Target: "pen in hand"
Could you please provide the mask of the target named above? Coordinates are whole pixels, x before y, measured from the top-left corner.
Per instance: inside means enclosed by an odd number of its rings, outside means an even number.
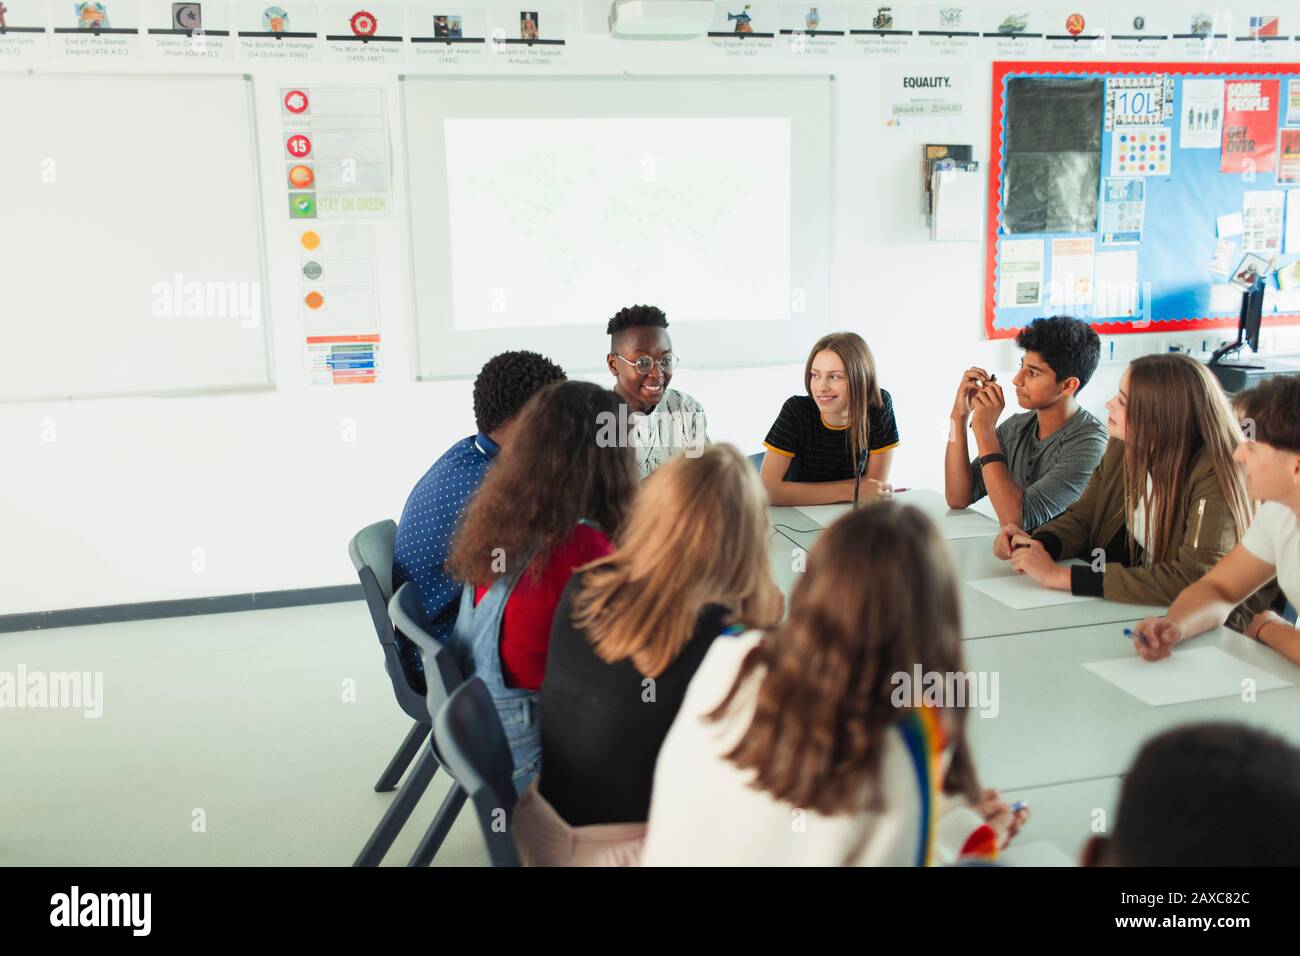
[[[1140,642],[1145,646],[1150,646],[1145,636],[1137,633],[1132,629],[1127,627],[1123,629],[1123,633],[1126,638],[1130,638],[1137,637]]]

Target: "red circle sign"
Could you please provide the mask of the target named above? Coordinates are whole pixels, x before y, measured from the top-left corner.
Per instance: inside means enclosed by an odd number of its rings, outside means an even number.
[[[286,150],[289,155],[295,158],[304,158],[310,155],[312,148],[311,140],[305,135],[299,133],[289,137],[286,143]]]
[[[1070,35],[1076,36],[1082,33],[1085,27],[1085,20],[1082,14],[1074,13],[1069,16],[1066,22],[1066,28]]]
[[[297,90],[290,90],[285,94],[284,101],[284,107],[289,113],[300,114],[306,111],[309,105],[308,97],[305,91]]]
[[[367,37],[374,36],[377,30],[377,21],[374,15],[362,9],[350,17],[350,25],[353,32],[356,36]]]

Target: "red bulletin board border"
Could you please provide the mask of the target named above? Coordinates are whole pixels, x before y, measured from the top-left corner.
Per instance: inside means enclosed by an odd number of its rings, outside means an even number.
[[[1234,74],[1281,74],[1300,78],[1300,63],[1271,62],[1231,63],[1146,62],[1142,61],[1101,62],[995,61],[992,65],[992,98],[989,173],[989,200],[985,254],[984,325],[988,339],[1014,338],[1020,328],[995,329],[997,243],[1000,218],[1004,116],[1003,82],[1008,74],[1024,75],[1041,74],[1059,75],[1092,74],[1163,74],[1213,77]],[[1092,323],[1092,327],[1101,335],[1133,334],[1219,328],[1237,328],[1238,318],[1200,317],[1136,323]],[[1265,325],[1300,325],[1300,318],[1284,314],[1265,317]]]

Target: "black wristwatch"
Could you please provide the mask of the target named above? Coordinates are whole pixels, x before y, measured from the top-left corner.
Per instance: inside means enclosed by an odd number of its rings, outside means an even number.
[[[1002,462],[1005,466],[1008,462],[1006,455],[1001,452],[996,452],[976,458],[977,463],[981,469],[988,464],[995,462]]]

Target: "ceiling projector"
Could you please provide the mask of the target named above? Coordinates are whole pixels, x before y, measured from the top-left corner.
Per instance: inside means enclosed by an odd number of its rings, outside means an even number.
[[[610,10],[609,23],[611,35],[618,38],[647,39],[685,39],[700,36],[707,31],[713,16],[713,0],[614,0]]]

